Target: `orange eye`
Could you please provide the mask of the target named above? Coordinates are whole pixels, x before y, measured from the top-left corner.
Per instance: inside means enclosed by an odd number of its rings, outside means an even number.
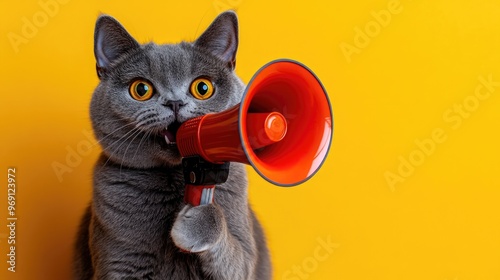
[[[134,99],[139,101],[143,101],[147,100],[151,98],[153,94],[153,86],[148,82],[144,80],[136,80],[130,85],[129,90],[130,94]]]
[[[209,98],[213,95],[214,91],[214,87],[212,83],[209,79],[205,78],[196,78],[192,83],[190,87],[190,91],[193,96],[197,99],[201,100],[205,100]]]

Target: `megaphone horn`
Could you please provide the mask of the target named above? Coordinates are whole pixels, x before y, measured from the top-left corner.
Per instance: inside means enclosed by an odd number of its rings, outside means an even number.
[[[330,104],[325,89],[314,73],[301,63],[291,60],[275,60],[262,67],[253,77],[245,90],[241,103],[223,112],[201,116],[184,122],[177,132],[176,140],[181,156],[185,158],[199,156],[210,163],[223,165],[230,161],[250,164],[264,178],[271,183],[281,186],[293,186],[304,182],[313,176],[321,166],[329,152],[333,131],[333,118]],[[228,168],[224,167],[221,177],[227,176]],[[204,198],[204,202],[210,203],[211,199]],[[215,172],[212,177],[218,176]],[[210,198],[213,198],[213,190]]]

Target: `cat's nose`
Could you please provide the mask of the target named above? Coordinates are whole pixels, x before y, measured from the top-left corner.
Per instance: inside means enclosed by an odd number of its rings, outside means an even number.
[[[178,100],[168,100],[164,105],[172,109],[173,110],[175,115],[177,115],[180,108],[185,105],[182,101]]]

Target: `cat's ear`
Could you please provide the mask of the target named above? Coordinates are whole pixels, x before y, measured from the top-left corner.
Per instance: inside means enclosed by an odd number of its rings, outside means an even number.
[[[140,47],[139,43],[129,34],[121,24],[112,17],[107,15],[100,15],[96,22],[94,37],[94,52],[96,60],[96,67],[98,76],[101,77],[106,68],[115,60],[124,54],[136,48]]]
[[[236,14],[232,11],[228,11],[219,15],[199,38],[195,41],[195,45],[207,50],[217,57],[223,60],[231,69],[235,69],[236,60],[236,53],[238,45],[238,23]]]

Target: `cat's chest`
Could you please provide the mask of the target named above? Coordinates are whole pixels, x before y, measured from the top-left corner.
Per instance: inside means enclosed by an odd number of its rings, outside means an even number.
[[[184,184],[182,174],[180,170],[160,169],[143,170],[129,169],[122,169],[110,166],[96,169],[94,175],[94,199],[105,205],[113,206],[118,209],[122,209],[124,214],[145,212],[146,213],[166,215],[170,216],[172,212],[177,212],[182,203],[184,192]]]
[[[94,183],[93,214],[102,225],[114,234],[119,236],[124,235],[142,246],[156,250],[165,250],[165,246],[173,246],[168,244],[170,240],[169,233],[177,214],[183,205],[183,196],[184,188],[182,178],[178,177],[177,173],[161,172],[157,170],[127,170],[126,175],[113,168],[97,170],[94,175]]]

